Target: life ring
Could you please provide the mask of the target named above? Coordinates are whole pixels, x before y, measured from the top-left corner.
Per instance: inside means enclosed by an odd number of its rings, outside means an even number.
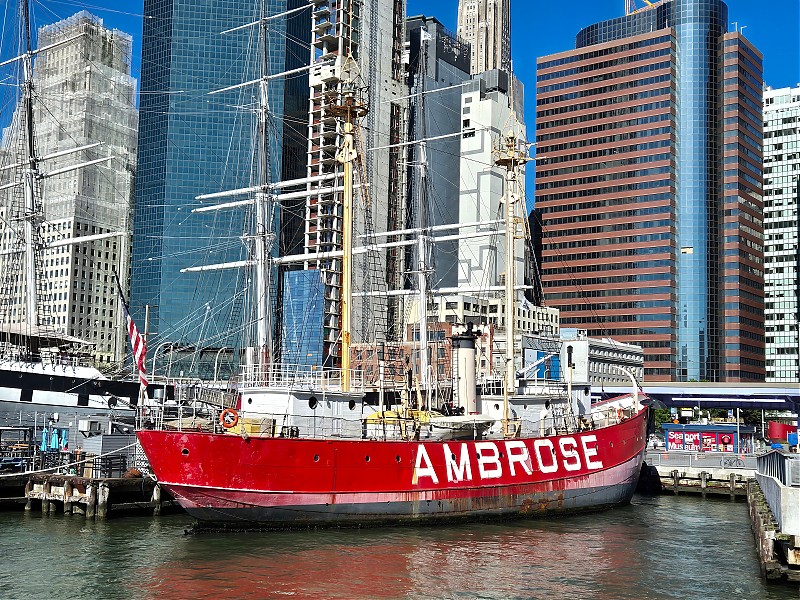
[[[624,412],[622,408],[617,408],[617,417],[618,421],[622,421],[624,417]]]
[[[238,424],[239,417],[238,413],[235,409],[229,408],[225,408],[220,414],[219,419],[221,426],[227,429],[234,427]]]

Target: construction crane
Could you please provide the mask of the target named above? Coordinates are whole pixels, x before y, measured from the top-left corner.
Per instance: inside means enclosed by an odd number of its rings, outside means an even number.
[[[661,2],[652,2],[649,0],[642,0],[646,6],[642,6],[641,8],[637,8],[637,4],[636,0],[625,0],[626,15],[632,14],[637,12],[654,6]]]

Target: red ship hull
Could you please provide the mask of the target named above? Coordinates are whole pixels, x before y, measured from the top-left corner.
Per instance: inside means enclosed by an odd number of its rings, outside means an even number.
[[[605,428],[570,435],[520,439],[435,442],[313,439],[297,439],[141,429],[137,434],[157,478],[189,514],[202,521],[242,528],[284,528],[327,525],[336,526],[471,519],[600,509],[629,502],[638,481],[646,441],[647,409],[631,418]]]

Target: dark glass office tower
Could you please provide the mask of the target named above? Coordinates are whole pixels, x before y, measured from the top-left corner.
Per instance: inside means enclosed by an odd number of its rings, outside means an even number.
[[[762,74],[760,53],[738,32],[727,32],[728,8],[721,0],[674,0],[660,2],[625,16],[589,26],[578,33],[574,50],[538,59],[536,202],[543,220],[543,280],[546,303],[561,309],[562,327],[586,328],[591,336],[608,336],[645,346],[645,377],[650,380],[752,381],[764,378],[763,276],[762,129],[760,101]]]
[[[253,210],[244,208],[192,214],[194,208],[244,197],[203,201],[194,199],[201,194],[250,186],[259,181],[256,110],[259,100],[256,84],[211,95],[215,91],[260,77],[264,60],[268,75],[308,63],[309,12],[300,12],[289,20],[270,20],[266,44],[259,42],[259,26],[223,32],[256,21],[263,15],[273,15],[301,5],[299,0],[268,0],[264,3],[240,0],[199,0],[189,3],[172,0],[145,0],[143,38],[141,108],[132,265],[131,299],[134,317],[142,328],[146,304],[149,308],[150,358],[160,345],[184,347],[186,364],[173,364],[172,374],[208,376],[208,361],[202,361],[203,352],[212,362],[218,349],[242,346],[242,324],[251,308],[244,293],[251,276],[242,268],[195,273],[180,273],[188,267],[242,260],[245,256]],[[302,169],[282,166],[284,152],[293,165],[306,154],[305,124],[309,89],[301,74],[287,85],[281,77],[269,82],[270,110],[268,156],[271,180],[303,174]],[[296,246],[296,237],[278,235],[278,248]],[[292,123],[301,123],[300,127],[285,126],[283,115],[286,94]],[[167,359],[159,355],[158,372],[163,372]]]

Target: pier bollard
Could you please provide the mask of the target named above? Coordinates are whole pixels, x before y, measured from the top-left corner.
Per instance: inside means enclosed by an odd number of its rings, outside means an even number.
[[[736,485],[736,474],[731,472],[730,477],[730,494],[731,498],[735,497]]]
[[[93,484],[87,484],[87,497],[86,514],[87,518],[95,518],[97,499],[97,487]]]
[[[674,470],[671,472],[673,479],[673,491],[675,495],[678,495],[679,489],[679,474],[678,470]]]
[[[101,482],[98,487],[97,502],[97,512],[96,514],[98,519],[103,519],[107,518],[109,506],[110,488],[106,482]]]
[[[51,492],[51,483],[48,479],[43,482],[43,494],[42,498],[41,511],[43,514],[47,514],[50,510],[50,502],[48,497]]]
[[[28,478],[25,487],[25,492],[26,502],[24,510],[27,511],[32,511],[32,502],[31,493],[33,486],[32,478]]]
[[[703,498],[707,497],[706,496],[707,482],[708,473],[704,471],[703,470],[700,474],[701,484],[701,493]]]
[[[64,501],[63,499],[64,513],[66,515],[72,515],[73,508],[73,504],[71,500],[73,492],[73,486],[72,481],[65,481],[64,486]]]
[[[153,489],[151,497],[151,502],[154,506],[153,511],[153,516],[160,516],[162,511],[161,490],[160,486],[157,482]]]

